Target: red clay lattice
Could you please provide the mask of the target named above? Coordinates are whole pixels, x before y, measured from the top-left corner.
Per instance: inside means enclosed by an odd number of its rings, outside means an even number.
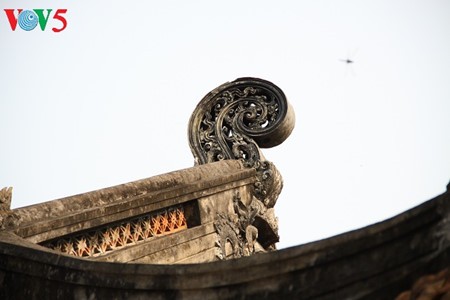
[[[141,217],[116,225],[109,226],[93,231],[73,236],[65,237],[43,245],[47,247],[63,253],[81,257],[97,256],[122,247],[133,244],[157,236],[167,235],[187,228],[187,224],[183,207],[178,207],[165,210],[164,211]]]

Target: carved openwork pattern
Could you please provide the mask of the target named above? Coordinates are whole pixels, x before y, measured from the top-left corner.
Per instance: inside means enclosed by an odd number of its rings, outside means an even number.
[[[287,113],[288,105],[283,92],[273,84],[264,80],[253,78],[242,78],[235,81],[221,86],[203,98],[192,115],[189,126],[190,140],[192,150],[197,163],[202,164],[227,159],[243,159],[248,166],[253,167],[261,158],[258,147],[270,147],[280,143],[270,138],[282,122]]]
[[[121,223],[80,234],[59,239],[48,243],[44,243],[43,246],[59,251],[63,253],[81,257],[97,256],[131,244],[146,240],[153,237],[170,234],[187,228],[187,224],[183,207],[178,207],[165,210],[160,212],[137,218]]]
[[[279,191],[272,188],[281,189],[281,177],[271,163],[267,162],[259,151],[259,147],[273,147],[283,142],[292,131],[294,123],[294,118],[292,110],[288,110],[289,106],[284,93],[273,83],[257,78],[241,78],[232,82],[224,84],[208,94],[202,99],[192,114],[189,124],[189,140],[196,164],[203,164],[228,159],[238,159],[243,161],[246,167],[256,168],[259,180],[255,185],[255,196],[269,206],[273,206]]]
[[[253,188],[253,195],[256,200],[251,202],[250,207],[246,207],[236,195],[234,202],[234,214],[238,216],[238,221],[224,214],[218,213],[215,223],[215,227],[219,237],[217,244],[217,256],[221,259],[255,254],[255,246],[262,247],[264,251],[274,249],[278,239],[276,219],[272,210],[282,188],[282,179],[280,174],[273,164],[265,160],[259,148],[267,148],[279,145],[289,136],[293,129],[295,122],[294,113],[281,89],[271,82],[256,78],[240,78],[232,82],[225,83],[209,93],[198,104],[191,117],[188,130],[190,146],[195,160],[195,164],[204,164],[222,160],[233,159],[242,161],[244,167],[256,169],[256,181]],[[260,228],[265,232],[261,235],[262,245],[256,242]],[[226,245],[231,245],[233,253],[226,253]]]

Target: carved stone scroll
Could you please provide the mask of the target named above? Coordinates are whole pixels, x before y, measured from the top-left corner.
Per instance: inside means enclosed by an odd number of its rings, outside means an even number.
[[[261,158],[259,148],[269,148],[280,144],[289,136],[294,126],[295,120],[293,110],[288,103],[282,90],[272,83],[265,80],[254,78],[240,78],[232,82],[225,83],[209,93],[198,104],[191,117],[189,124],[189,138],[191,149],[197,164],[203,164],[225,159],[243,159],[248,166],[255,166]]]
[[[280,174],[273,164],[265,160],[259,148],[269,148],[280,144],[289,136],[293,129],[295,121],[294,113],[281,89],[269,81],[256,78],[240,78],[232,82],[225,83],[209,93],[198,104],[191,117],[189,124],[189,142],[196,164],[205,164],[221,160],[232,159],[241,160],[246,167],[257,169],[257,181],[254,185],[253,194],[254,198],[248,206],[244,205],[237,195],[234,200],[234,210],[239,220],[219,213],[215,224],[218,235],[218,257],[222,259],[250,255],[255,252],[255,246],[259,246],[261,251],[275,249],[275,244],[278,240],[277,227],[277,222],[272,209],[282,188],[282,179]],[[233,253],[227,253],[225,244],[231,245]]]
[[[256,78],[240,78],[232,82],[225,83],[209,93],[198,104],[191,117],[189,124],[189,142],[196,164],[203,164],[226,159],[241,159],[246,167],[255,168],[258,172],[259,179],[255,186],[255,196],[269,207],[273,207],[275,203],[282,186],[282,179],[275,167],[269,162],[265,160],[258,147],[269,148],[280,144],[289,136],[293,129],[295,122],[294,112],[281,89],[269,81]]]

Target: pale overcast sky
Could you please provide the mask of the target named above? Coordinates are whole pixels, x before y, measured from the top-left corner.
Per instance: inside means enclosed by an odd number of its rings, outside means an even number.
[[[0,15],[0,186],[14,186],[12,207],[19,207],[132,181],[192,166],[193,162],[187,139],[187,125],[191,113],[204,95],[222,83],[246,76],[258,77],[271,81],[282,88],[296,112],[297,122],[293,134],[283,145],[264,151],[265,157],[276,164],[284,178],[285,186],[276,206],[280,224],[281,248],[300,244],[327,237],[383,220],[444,192],[450,177],[450,1],[180,1],[73,1],[25,0],[21,1],[2,1]],[[3,9],[18,9],[53,8],[47,30],[12,31]],[[67,29],[55,34],[50,28],[61,25],[51,17],[57,9],[66,9]],[[341,59],[351,59],[355,63],[347,65]]]

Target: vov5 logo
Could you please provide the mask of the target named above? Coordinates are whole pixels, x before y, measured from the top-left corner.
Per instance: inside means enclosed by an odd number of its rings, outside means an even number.
[[[39,25],[42,31],[45,31],[53,9],[46,9],[46,14],[43,9],[34,9],[30,10],[16,9],[4,9],[5,12],[12,30],[15,31],[18,25],[22,30],[29,31],[33,30]],[[54,13],[52,19],[53,19],[52,24],[56,26],[51,28],[53,32],[60,32],[64,30],[67,26],[67,21],[64,15],[65,15],[68,9],[57,9]]]

